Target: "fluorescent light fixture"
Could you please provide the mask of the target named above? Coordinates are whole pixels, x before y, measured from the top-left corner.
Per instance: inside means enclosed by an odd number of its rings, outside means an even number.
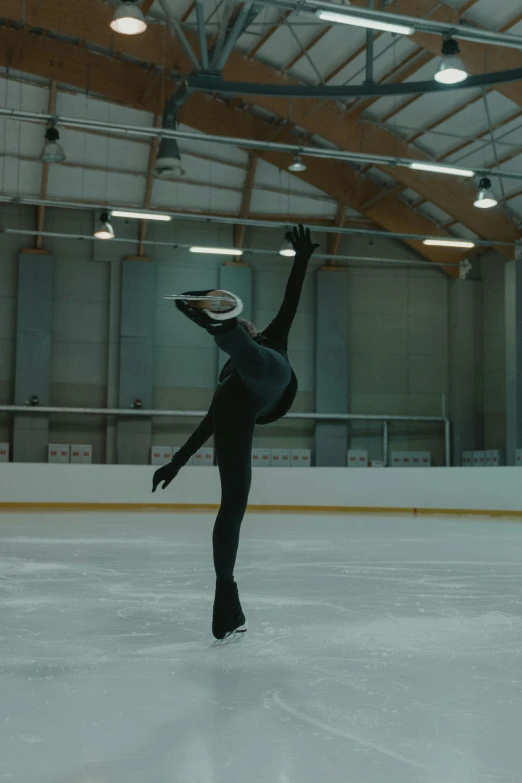
[[[115,210],[110,214],[114,217],[136,219],[149,220],[162,221],[167,222],[172,220],[172,217],[170,215],[162,214],[156,214],[137,212]]]
[[[286,257],[294,257],[296,254],[296,252],[289,240],[285,239],[281,246],[279,251],[279,255]]]
[[[453,240],[435,239],[426,239],[422,241],[424,245],[429,246],[451,247],[460,248],[470,249],[475,247],[475,243],[468,241]]]
[[[113,229],[110,223],[110,216],[108,212],[103,212],[100,217],[100,226],[97,231],[94,232],[94,237],[98,239],[106,240],[113,239],[115,236]]]
[[[439,83],[444,84],[456,84],[468,79],[468,74],[464,65],[459,56],[460,52],[458,42],[450,38],[443,41],[442,52],[442,58],[438,69],[433,78]]]
[[[475,207],[483,209],[487,209],[492,208],[498,205],[498,201],[491,192],[491,181],[486,177],[480,180],[479,189],[477,198],[474,204]]]
[[[301,155],[295,154],[292,162],[288,167],[289,172],[302,172],[306,171],[307,167],[302,160]]]
[[[399,24],[395,24],[368,18],[347,14],[343,14],[332,12],[325,10],[318,9],[316,12],[317,17],[325,21],[344,24],[405,35],[411,35],[415,32],[415,28]]]
[[[408,164],[411,169],[425,171],[442,174],[448,174],[457,176],[468,177],[474,176],[475,172],[471,170],[451,167],[435,164],[431,164],[419,162],[413,162]]]
[[[211,254],[233,256],[242,256],[244,250],[219,247],[205,247],[193,246],[189,249],[191,253]]]
[[[135,35],[143,33],[148,28],[143,14],[138,5],[134,2],[127,1],[120,4],[116,9],[112,20],[110,24],[111,29],[118,33],[126,35]]]

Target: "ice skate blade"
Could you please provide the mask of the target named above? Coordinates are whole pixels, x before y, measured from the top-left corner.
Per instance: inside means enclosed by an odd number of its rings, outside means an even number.
[[[240,628],[228,634],[222,639],[218,639],[214,641],[213,646],[222,646],[227,644],[231,644],[240,642],[244,637],[247,631],[247,628]]]

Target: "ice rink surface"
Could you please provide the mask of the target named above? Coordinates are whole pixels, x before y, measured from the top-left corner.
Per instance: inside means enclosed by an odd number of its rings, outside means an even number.
[[[239,642],[215,644],[210,630],[215,581],[211,553],[212,513],[0,514],[0,780],[16,783],[416,783],[520,783],[522,772],[522,523],[461,518],[251,514],[244,521],[236,574],[249,631]]]

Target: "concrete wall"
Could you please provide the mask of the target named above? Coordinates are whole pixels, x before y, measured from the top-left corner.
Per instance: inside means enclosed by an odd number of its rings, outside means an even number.
[[[349,268],[349,297],[346,306],[346,333],[349,349],[349,412],[367,414],[441,415],[441,395],[448,392],[448,280],[438,269]],[[136,253],[136,244],[44,239],[44,247],[55,255],[55,273],[51,405],[105,407],[114,397],[114,380],[117,374],[114,328],[119,308],[118,272],[122,257]],[[159,408],[206,409],[212,397],[217,373],[217,350],[207,334],[180,316],[172,304],[161,300],[162,294],[216,286],[222,258],[191,255],[187,251],[166,247],[149,247],[157,269],[157,303],[155,319],[154,405]],[[21,248],[34,245],[34,237],[0,235],[0,400],[7,404],[12,402],[13,389],[17,255]],[[275,316],[282,299],[292,261],[275,256],[281,240],[279,232],[262,229],[248,229],[244,245],[266,248],[268,253],[252,256],[248,260],[254,270],[254,320],[261,329]],[[316,264],[312,263],[305,283],[300,307],[290,338],[290,355],[301,386],[293,411],[314,411],[314,292]],[[104,417],[52,417],[50,441],[92,443],[94,462],[106,461],[107,423]],[[193,242],[223,244],[232,243],[232,227],[177,222],[149,227],[148,238],[171,242]],[[391,426],[391,449],[431,450],[436,464],[443,464],[442,428],[431,425]],[[254,446],[313,447],[313,425],[297,421],[284,421],[256,431]],[[415,260],[414,252],[392,240],[375,240],[371,247],[365,237],[342,239],[340,253]],[[46,230],[91,235],[96,218],[93,212],[47,209]],[[194,420],[174,421],[162,419],[153,423],[153,439],[156,444],[182,444],[195,426]],[[350,426],[352,448],[369,446],[371,458],[381,459],[381,426],[356,424]],[[34,228],[35,209],[2,205],[2,224],[15,228]],[[136,222],[114,221],[118,236],[136,240]],[[0,415],[0,440],[9,440],[8,416]]]

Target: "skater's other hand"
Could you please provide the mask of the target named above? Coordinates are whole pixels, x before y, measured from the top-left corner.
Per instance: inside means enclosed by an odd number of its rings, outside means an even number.
[[[152,492],[155,492],[158,485],[164,481],[162,489],[165,489],[177,475],[179,472],[180,468],[172,462],[170,462],[155,471],[153,478],[153,485]]]
[[[293,231],[287,233],[286,237],[293,247],[296,252],[296,255],[310,257],[317,248],[319,248],[319,244],[312,242],[309,227],[305,230],[303,225],[299,223],[299,226],[294,226]]]

